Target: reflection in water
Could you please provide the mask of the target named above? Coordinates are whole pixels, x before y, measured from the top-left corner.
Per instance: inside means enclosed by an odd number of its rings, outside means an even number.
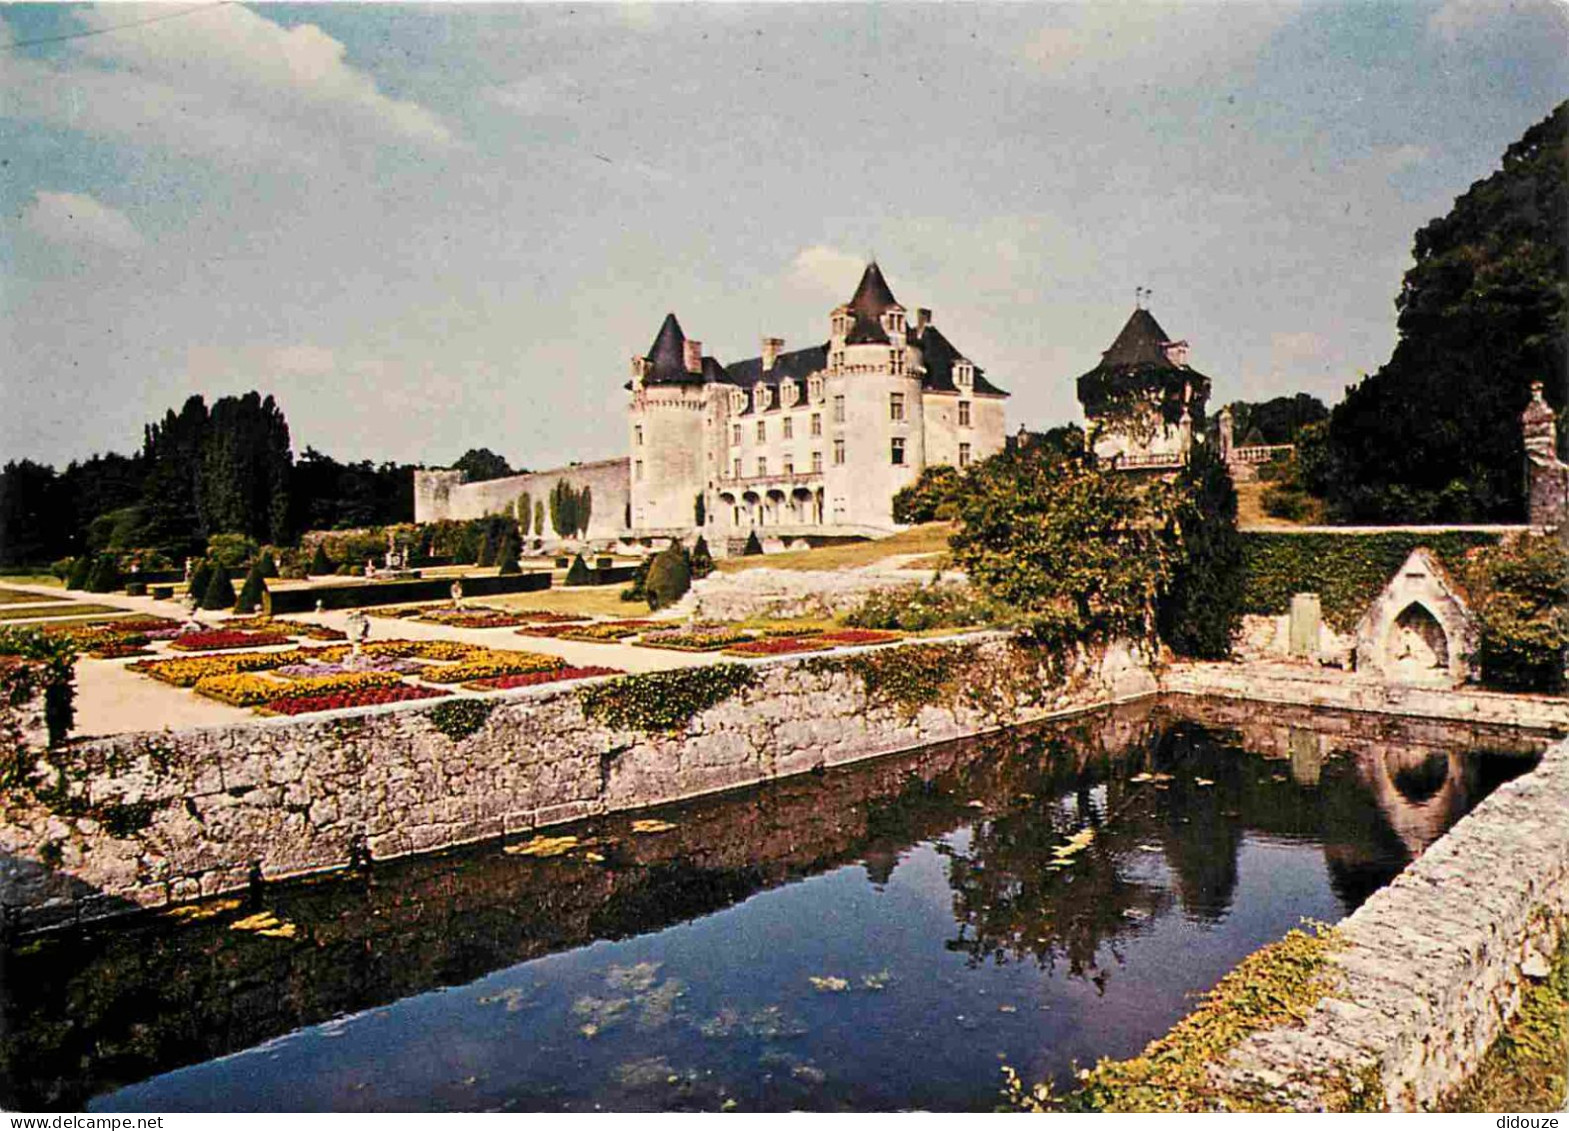
[[[1383,884],[1496,784],[1526,768],[1545,743],[1531,735],[1272,709],[1262,722],[1246,704],[1185,702],[1125,708],[973,742],[954,743],[659,811],[673,830],[641,836],[622,818],[570,829],[594,849],[544,861],[502,854],[495,846],[267,890],[259,907],[210,905],[196,912],[20,941],[7,952],[0,1012],[0,1105],[17,1108],[97,1106],[128,1109],[671,1108],[989,1107],[995,1094],[999,1053],[1027,1075],[1064,1077],[1072,1062],[1136,1052],[1242,956],[1308,916],[1338,918]],[[297,927],[294,940],[264,938],[233,925],[260,908]]]

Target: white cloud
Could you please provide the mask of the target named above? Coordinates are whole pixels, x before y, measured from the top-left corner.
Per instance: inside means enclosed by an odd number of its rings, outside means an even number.
[[[804,249],[796,255],[791,265],[791,280],[800,286],[826,292],[842,301],[852,293],[867,263],[862,257],[823,245],[813,245]]]
[[[311,23],[287,29],[238,4],[196,12],[187,17],[138,28],[135,33],[80,38],[53,64],[12,56],[0,62],[0,98],[13,114],[137,144],[152,143],[182,151],[217,152],[227,157],[315,159],[324,148],[365,141],[444,147],[453,141],[450,130],[433,112],[416,103],[381,93],[373,77],[347,63],[345,46]],[[87,30],[123,23],[136,8],[109,4],[74,13]]]
[[[126,214],[102,203],[87,194],[39,191],[23,211],[23,220],[28,229],[50,241],[69,245],[99,247],[124,252],[133,251],[143,246],[145,241]]]

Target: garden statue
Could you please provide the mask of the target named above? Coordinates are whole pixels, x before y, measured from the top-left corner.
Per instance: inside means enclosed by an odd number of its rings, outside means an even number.
[[[316,614],[321,615],[324,611],[324,599],[318,598],[315,604],[314,610]]]
[[[356,662],[360,658],[362,645],[369,635],[370,627],[369,619],[361,609],[354,609],[348,616],[346,624],[347,635],[351,645],[351,662]]]
[[[454,608],[461,608],[463,599],[463,588],[461,579],[455,579],[452,584],[450,591],[452,602]]]

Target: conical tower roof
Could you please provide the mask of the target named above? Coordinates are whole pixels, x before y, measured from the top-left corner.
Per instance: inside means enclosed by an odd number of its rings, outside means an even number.
[[[891,308],[900,306],[890,289],[877,263],[873,260],[866,268],[855,292],[847,306],[855,321],[846,337],[847,344],[888,344],[889,338],[881,323],[881,316]]]
[[[685,353],[687,339],[674,313],[668,313],[646,356],[650,366],[650,371],[644,383],[684,383],[701,382],[704,378],[699,374],[693,374],[687,369]]]
[[[1140,367],[1150,365],[1166,368],[1176,368],[1168,359],[1164,347],[1171,341],[1150,312],[1143,308],[1136,308],[1109,348],[1103,352],[1103,367]]]

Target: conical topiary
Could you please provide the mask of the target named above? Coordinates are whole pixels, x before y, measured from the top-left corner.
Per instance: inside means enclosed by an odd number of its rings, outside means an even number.
[[[260,569],[260,576],[264,579],[275,578],[279,576],[279,571],[274,556],[270,550],[263,550],[256,562],[256,567]]]
[[[66,586],[67,590],[84,590],[87,584],[92,570],[93,561],[90,556],[84,554],[74,559],[67,577]]]
[[[637,602],[646,600],[646,583],[655,555],[646,555],[636,567],[629,586],[620,593],[620,600],[628,602]]]
[[[88,592],[99,593],[110,593],[120,588],[120,575],[116,558],[113,554],[105,553],[98,556],[93,564],[85,587]]]
[[[513,575],[521,573],[521,569],[519,561],[520,548],[518,536],[510,530],[503,537],[496,555],[496,562],[499,567],[498,576],[505,575]]]
[[[498,547],[496,536],[496,527],[492,524],[487,524],[477,557],[476,564],[481,567],[487,567],[496,564]]]
[[[690,568],[692,577],[696,579],[704,577],[713,572],[715,565],[714,560],[704,537],[699,536],[691,552],[690,559]]]
[[[743,550],[743,556],[751,556],[762,555],[764,551],[755,529],[752,529],[749,534]]]
[[[195,600],[199,607],[212,576],[214,565],[206,559],[202,559],[193,569],[188,586],[187,595]]]
[[[236,593],[227,571],[223,566],[214,564],[211,576],[201,597],[200,608],[207,610],[228,610],[233,608],[236,602]]]
[[[259,560],[253,564],[246,577],[235,606],[235,611],[242,613],[253,613],[262,605],[266,591],[265,576],[262,569],[262,562]]]
[[[563,582],[564,586],[584,586],[593,584],[593,575],[580,553],[574,557]]]
[[[318,541],[308,571],[309,575],[315,576],[320,575],[331,575],[335,570],[335,566],[325,549],[325,544]]]
[[[680,600],[690,587],[691,574],[690,565],[685,547],[678,542],[670,545],[655,556],[645,585],[647,602],[651,610],[666,608]]]

